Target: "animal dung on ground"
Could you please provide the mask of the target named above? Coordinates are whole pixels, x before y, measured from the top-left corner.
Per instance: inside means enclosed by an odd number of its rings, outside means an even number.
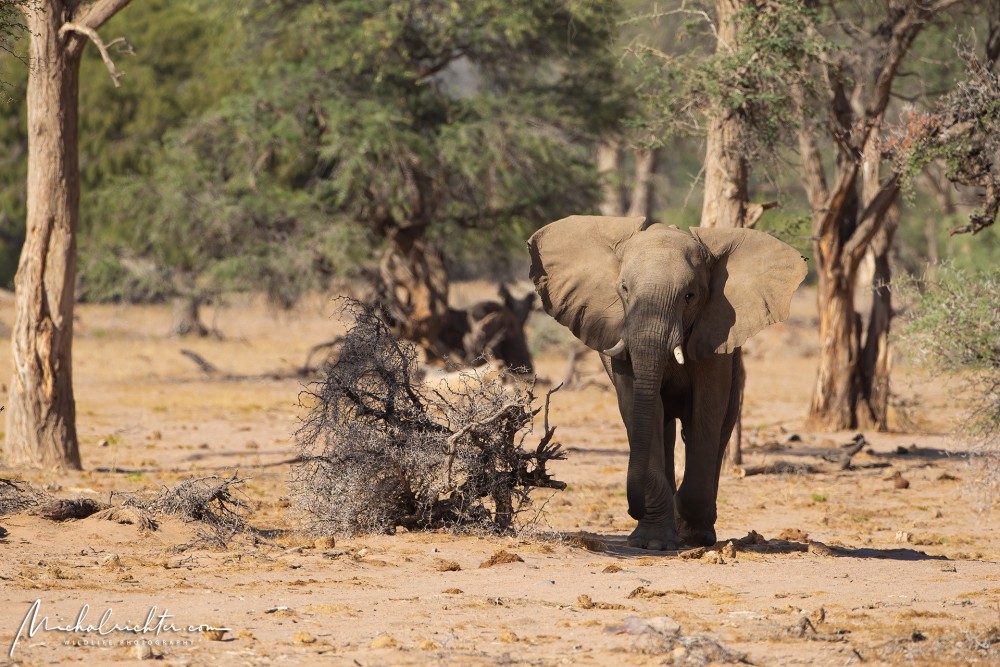
[[[505,550],[499,550],[488,559],[480,564],[479,568],[488,568],[496,565],[520,562],[524,562],[522,558],[515,553],[509,552]]]
[[[442,559],[437,559],[435,569],[440,572],[445,572],[460,571],[461,567],[458,562]]]

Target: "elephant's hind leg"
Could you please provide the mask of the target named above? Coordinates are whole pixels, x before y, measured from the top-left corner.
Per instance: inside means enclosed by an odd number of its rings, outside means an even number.
[[[699,380],[693,391],[691,410],[684,423],[686,459],[684,478],[675,498],[677,514],[676,525],[685,542],[693,546],[710,546],[716,542],[715,522],[717,515],[716,501],[721,461],[735,418],[732,408],[732,393],[734,389],[733,355],[716,354],[698,364]]]

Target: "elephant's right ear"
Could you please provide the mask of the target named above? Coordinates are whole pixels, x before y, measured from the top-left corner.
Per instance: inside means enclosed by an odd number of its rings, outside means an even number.
[[[621,245],[639,231],[644,221],[643,217],[570,216],[543,227],[528,240],[531,261],[530,276],[541,299],[544,309],[590,348],[600,351],[613,347],[622,337],[624,310],[616,289],[620,271]]]

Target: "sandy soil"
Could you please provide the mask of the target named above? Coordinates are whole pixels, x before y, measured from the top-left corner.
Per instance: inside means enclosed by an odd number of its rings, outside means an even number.
[[[290,375],[312,345],[338,332],[332,303],[318,297],[285,314],[254,303],[232,303],[215,318],[226,339],[183,340],[167,337],[171,312],[165,307],[81,306],[74,368],[83,473],[0,469],[0,478],[19,478],[59,496],[107,498],[111,492],[150,489],[235,468],[250,479],[245,492],[258,505],[254,525],[270,537],[261,548],[177,549],[194,538],[194,527],[167,520],[153,533],[95,518],[57,524],[28,514],[0,517],[8,535],[0,540],[0,643],[3,659],[26,665],[127,663],[145,656],[180,665],[356,664],[360,665],[625,664],[709,664],[743,659],[755,665],[1000,664],[1000,539],[996,515],[977,512],[984,498],[957,442],[947,434],[962,407],[945,378],[929,378],[899,362],[896,371],[896,432],[864,434],[871,446],[854,458],[857,469],[806,474],[725,475],[721,484],[718,534],[724,543],[756,531],[758,544],[733,544],[694,559],[629,549],[624,541],[633,524],[625,512],[624,483],[628,447],[610,388],[594,355],[583,360],[583,386],[554,395],[551,418],[569,457],[551,468],[568,490],[535,496],[547,511],[532,528],[511,539],[417,532],[357,537],[321,545],[297,530],[286,487],[303,381]],[[761,334],[747,348],[748,381],[744,428],[748,467],[783,460],[833,468],[814,455],[848,444],[855,433],[810,433],[802,427],[816,364],[812,294],[796,297],[792,319]],[[163,621],[178,628],[142,635],[153,646],[137,650],[134,634],[20,629],[35,601],[50,626],[96,625],[107,612],[106,626]],[[540,376],[558,381],[565,374],[568,337],[539,315],[530,323],[532,340],[549,342],[538,363]],[[193,350],[220,369],[207,375],[179,351]],[[230,628],[219,642],[189,627],[202,624]],[[485,568],[480,565],[502,549],[522,560]],[[13,304],[0,300],[0,334],[9,333]],[[485,287],[475,284],[456,289],[457,300],[471,299]],[[0,368],[9,368],[8,346],[0,346]],[[897,471],[910,485],[897,489]]]

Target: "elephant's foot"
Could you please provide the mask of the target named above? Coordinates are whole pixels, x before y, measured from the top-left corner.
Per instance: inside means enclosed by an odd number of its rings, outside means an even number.
[[[638,525],[628,538],[627,543],[630,547],[661,551],[666,550],[680,550],[684,544],[673,527],[662,522],[648,522],[644,519],[639,521]]]
[[[689,523],[678,515],[677,520],[678,532],[681,538],[687,544],[694,547],[703,546],[711,546],[715,544],[717,540],[716,533],[714,527],[714,522],[707,525],[700,525]]]

